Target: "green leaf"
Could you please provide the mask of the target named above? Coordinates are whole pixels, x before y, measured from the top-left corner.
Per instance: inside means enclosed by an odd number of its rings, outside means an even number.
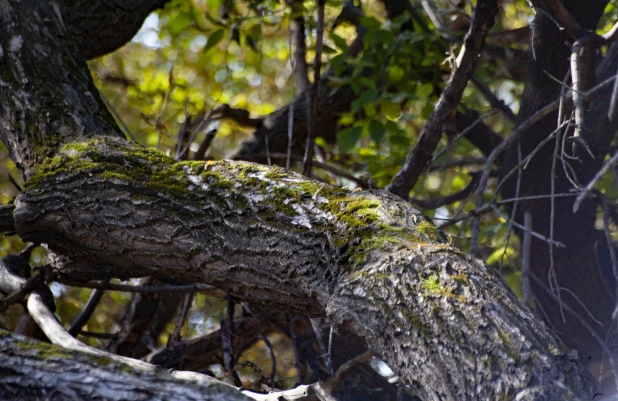
[[[324,54],[333,54],[338,53],[337,50],[336,50],[331,47],[327,45],[323,44],[323,48],[322,50]]]
[[[344,154],[350,152],[356,145],[362,136],[363,128],[359,126],[354,126],[345,129],[339,132],[337,136],[337,142],[340,154]]]
[[[375,90],[377,89],[375,81],[369,78],[360,76],[356,78],[360,84],[370,89]]]
[[[254,52],[258,52],[258,47],[257,40],[255,39],[251,36],[247,34],[246,36],[245,34],[245,43],[251,47],[251,48]]]
[[[218,29],[212,33],[211,34],[208,38],[203,50],[204,53],[208,52],[211,49],[215,46],[223,39],[224,35],[224,30],[222,29]]]
[[[375,18],[371,17],[361,17],[360,20],[362,26],[370,30],[378,30],[382,27],[381,26],[380,22]]]
[[[334,42],[335,46],[342,51],[343,51],[347,50],[348,46],[346,40],[332,32],[329,35],[330,39]]]
[[[416,93],[415,93],[417,97],[421,99],[428,98],[433,92],[433,84],[431,83],[424,83],[417,88]]]
[[[504,254],[504,262],[508,262],[515,259],[517,253],[514,248],[508,247],[501,247],[497,249],[488,257],[486,262],[491,265],[501,261]]]
[[[378,145],[379,145],[384,137],[385,130],[384,126],[381,122],[376,120],[372,120],[369,125],[369,130],[370,136],[374,142]]]

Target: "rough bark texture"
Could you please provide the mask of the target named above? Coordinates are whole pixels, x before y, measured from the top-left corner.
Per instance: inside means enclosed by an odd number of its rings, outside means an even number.
[[[324,316],[362,337],[375,355],[383,359],[426,400],[494,399],[505,395],[522,399],[544,399],[584,398],[589,394],[588,381],[574,354],[562,349],[556,339],[510,291],[498,273],[451,247],[414,207],[395,196],[379,191],[352,192],[311,181],[295,174],[250,163],[226,162],[175,162],[159,152],[125,142],[97,96],[84,64],[70,40],[62,41],[62,23],[54,12],[53,3],[41,2],[29,4],[0,0],[0,35],[2,78],[0,89],[0,136],[28,181],[14,211],[16,231],[24,241],[45,242],[58,256],[55,266],[57,273],[75,280],[153,276],[214,285],[232,295],[288,311],[313,316]],[[11,357],[8,346],[0,348]]]
[[[0,4],[0,62],[0,138],[9,150],[11,158],[27,180],[33,166],[52,153],[54,145],[75,136],[90,134],[122,136],[113,118],[108,112],[92,81],[85,61],[76,55],[78,51],[67,32],[56,2],[32,2],[28,4],[2,0]]]
[[[327,318],[361,335],[375,354],[384,359],[426,400],[452,400],[493,397],[504,393],[515,395],[530,385],[559,396],[587,394],[575,355],[561,350],[558,342],[510,292],[498,273],[443,243],[435,229],[411,205],[394,196],[375,191],[352,192],[306,180],[301,176],[248,163],[216,162],[177,163],[153,150],[144,149],[115,138],[65,145],[54,159],[41,165],[18,200],[15,218],[18,233],[25,241],[45,241],[52,250],[80,263],[66,262],[57,268],[59,274],[81,279],[152,276],[213,284],[233,295],[289,311]]]
[[[0,399],[7,400],[37,401],[42,400],[58,401],[65,400],[91,400],[104,401],[136,400],[237,401],[252,400],[233,388],[215,383],[185,381],[173,378],[162,369],[158,372],[144,372],[107,359],[103,357],[90,355],[78,351],[74,351],[0,331],[0,347],[2,354],[0,361]]]

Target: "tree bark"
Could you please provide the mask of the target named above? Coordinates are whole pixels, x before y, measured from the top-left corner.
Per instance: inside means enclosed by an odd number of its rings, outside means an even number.
[[[235,296],[296,313],[328,317],[331,321],[361,335],[375,354],[383,359],[426,400],[492,397],[509,389],[516,395],[534,383],[544,391],[585,397],[586,392],[575,355],[560,350],[560,345],[508,289],[498,273],[445,244],[439,233],[409,204],[396,197],[379,191],[352,192],[306,180],[302,176],[249,163],[211,162],[177,163],[154,150],[144,149],[119,139],[107,138],[65,145],[53,159],[41,165],[18,200],[15,218],[18,233],[24,241],[45,242],[54,251],[69,259],[57,267],[57,274],[79,280],[151,276],[212,284]]]
[[[387,361],[397,374],[425,400],[493,399],[504,394],[526,400],[543,399],[584,398],[590,394],[589,380],[573,353],[561,349],[559,342],[512,293],[497,272],[446,244],[446,239],[409,203],[382,191],[352,192],[309,180],[285,170],[238,162],[177,162],[157,151],[124,141],[100,101],[76,47],[63,35],[62,22],[48,2],[24,3],[0,0],[3,81],[0,87],[0,136],[27,180],[13,215],[17,234],[25,241],[44,243],[59,256],[53,262],[57,275],[76,280],[140,277],[147,276],[211,284],[239,298],[308,316],[322,316],[362,337],[373,354]],[[5,356],[11,356],[8,346],[0,348]],[[164,379],[152,376],[153,384]],[[16,377],[27,373],[19,369]]]
[[[25,401],[83,399],[104,401],[169,399],[187,401],[200,400],[245,401],[252,400],[232,387],[213,381],[191,382],[173,378],[163,369],[157,372],[145,372],[102,357],[93,355],[27,339],[0,330],[0,347],[2,354],[0,361],[0,375],[2,379],[0,386],[0,398],[6,400],[21,400]]]

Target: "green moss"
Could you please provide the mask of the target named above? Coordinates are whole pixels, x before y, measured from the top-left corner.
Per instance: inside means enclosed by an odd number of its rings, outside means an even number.
[[[376,200],[351,197],[346,197],[340,198],[331,199],[329,203],[320,207],[331,213],[337,218],[337,221],[347,225],[350,227],[365,227],[377,221],[379,218],[377,211],[380,205],[380,202]]]
[[[424,235],[433,240],[438,240],[438,236],[439,232],[437,228],[428,222],[427,221],[423,221],[416,226],[416,231]]]
[[[432,275],[422,281],[421,287],[427,291],[428,293],[437,294],[444,297],[455,299],[463,303],[467,302],[466,297],[456,294],[441,284],[438,276]]]
[[[423,280],[422,284],[422,288],[423,288],[429,292],[434,293],[439,293],[443,290],[438,277],[434,275],[431,276]]]
[[[278,167],[273,167],[265,174],[265,178],[276,180],[288,177],[288,173],[285,169]]]
[[[450,277],[455,281],[460,284],[467,284],[468,282],[468,277],[467,275],[463,273],[459,273]]]

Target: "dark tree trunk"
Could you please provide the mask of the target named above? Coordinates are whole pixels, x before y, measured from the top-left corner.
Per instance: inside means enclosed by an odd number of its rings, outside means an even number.
[[[554,239],[566,246],[553,249],[554,270],[558,286],[570,290],[576,297],[563,290],[560,292],[562,301],[575,310],[604,337],[612,325],[611,314],[615,305],[614,283],[606,240],[602,232],[596,230],[594,225],[597,218],[598,199],[590,199],[584,202],[577,213],[573,212],[573,197],[563,197],[554,199]],[[538,12],[534,22],[533,49],[518,120],[522,123],[542,107],[560,98],[561,83],[569,73],[569,61],[573,40],[542,12]],[[567,346],[576,349],[583,361],[597,373],[600,361],[604,358],[606,367],[608,355],[604,355],[598,342],[573,316],[563,313],[558,302],[538,285],[533,284],[532,288],[536,304]],[[605,99],[588,108],[587,124],[582,135],[596,156],[593,160],[583,146],[579,146],[576,155],[581,161],[567,160],[574,167],[581,186],[585,185],[599,169],[616,130],[616,124],[607,122],[607,102],[610,86],[598,93],[595,99]],[[546,195],[551,191],[552,162],[555,142],[550,140],[531,161],[528,167],[521,171],[521,191],[516,195],[517,173],[500,190],[503,197]],[[524,225],[524,211],[532,212],[532,229],[549,239],[552,207],[550,198],[518,202],[515,220]],[[608,1],[604,0],[581,1],[562,1],[566,7],[584,27],[594,30]],[[520,141],[522,155],[528,155],[557,128],[558,112],[546,116],[525,134]],[[533,238],[531,249],[531,272],[542,280],[546,287],[550,288],[550,250],[547,242]],[[609,51],[598,72],[596,82],[600,83],[614,74],[618,63],[618,53],[615,48]],[[567,193],[573,187],[565,175],[561,161],[556,160],[555,193]],[[513,146],[507,153],[501,166],[503,176],[517,166],[518,160],[517,146]],[[587,309],[604,327],[593,321],[575,297],[585,305]],[[567,142],[567,151],[571,153],[572,142]]]

